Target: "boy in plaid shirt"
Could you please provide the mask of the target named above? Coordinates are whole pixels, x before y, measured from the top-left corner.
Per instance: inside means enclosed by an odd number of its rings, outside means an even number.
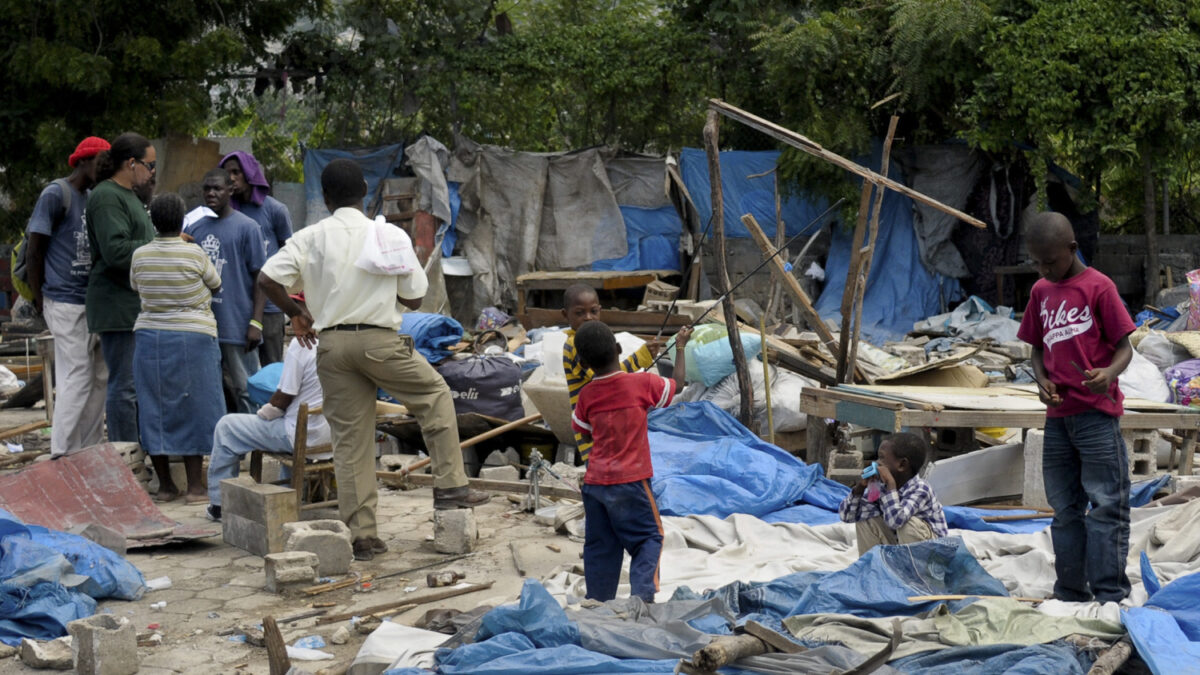
[[[917,475],[925,460],[928,445],[919,437],[910,433],[899,433],[885,437],[879,449],[876,480],[881,484],[878,499],[872,501],[866,494],[869,483],[868,479],[860,479],[848,497],[840,504],[839,513],[842,522],[856,523],[856,535],[860,556],[878,544],[892,545],[913,543],[947,536],[947,526],[942,507],[929,484]]]

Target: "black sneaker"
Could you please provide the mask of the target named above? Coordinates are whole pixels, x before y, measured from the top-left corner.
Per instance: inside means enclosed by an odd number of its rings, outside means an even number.
[[[215,522],[221,522],[221,506],[211,504],[205,509],[205,514],[208,520]]]

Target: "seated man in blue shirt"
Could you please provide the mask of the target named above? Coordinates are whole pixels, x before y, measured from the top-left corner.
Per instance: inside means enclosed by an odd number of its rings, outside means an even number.
[[[842,522],[856,523],[856,536],[860,556],[878,544],[896,545],[912,543],[947,536],[947,526],[942,507],[929,484],[917,475],[925,460],[929,445],[922,438],[910,433],[899,433],[885,437],[880,446],[875,467],[877,475],[859,480],[848,497],[840,504],[839,513]],[[868,492],[872,482],[876,485]]]

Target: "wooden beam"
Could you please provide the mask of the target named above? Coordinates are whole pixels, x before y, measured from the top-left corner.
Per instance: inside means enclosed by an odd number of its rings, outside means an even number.
[[[839,383],[849,383],[853,381],[853,377],[848,367],[851,362],[849,358],[850,341],[854,314],[854,301],[859,280],[859,272],[868,222],[870,199],[874,186],[868,181],[863,181],[860,197],[860,203],[850,249],[850,259],[848,265],[841,306],[841,326],[838,349],[833,352],[837,360],[837,378]]]
[[[742,425],[750,429],[754,393],[747,362],[740,336],[735,306],[727,266],[727,256],[723,214],[723,195],[719,151],[719,126],[720,118],[716,111],[710,110],[703,131],[703,135],[708,164],[711,193],[712,221],[715,246],[714,254],[716,258],[718,291],[723,298],[722,304],[739,387],[740,401],[738,418]]]
[[[530,491],[530,483],[523,481],[504,481],[473,478],[468,480],[470,488],[495,492],[502,492],[516,494],[524,494]],[[377,471],[375,475],[387,485],[419,487],[429,487],[433,485],[434,479],[431,474],[414,474],[403,475],[398,472]],[[542,497],[573,499],[582,501],[581,492],[560,487],[540,485],[539,492]]]
[[[988,225],[971,216],[908,187],[894,180],[887,178],[829,150],[802,135],[717,99],[709,99],[709,108],[809,154],[829,162],[874,184],[893,190],[981,229],[986,229]]]
[[[417,606],[487,589],[493,587],[494,581],[489,581],[484,583],[452,588],[444,591],[432,593],[374,606],[359,609],[351,612],[321,617],[316,623],[322,625],[347,620],[355,616],[365,616],[371,614],[376,614],[407,605]]]
[[[856,367],[858,346],[861,338],[861,318],[865,292],[875,252],[875,247],[880,227],[879,221],[884,193],[882,189],[877,189],[875,197],[868,239],[865,248],[861,251],[860,266],[855,272],[858,278],[855,288],[853,307],[854,318],[847,357],[848,370]],[[892,115],[882,153],[881,174],[886,178],[889,168],[891,150],[899,117]]]
[[[783,260],[778,256],[773,255],[776,251],[752,214],[746,214],[740,219],[765,255],[771,257],[771,268],[794,298],[805,320],[833,355],[838,353],[838,346],[827,326],[821,320],[807,295],[796,279],[786,268]]]

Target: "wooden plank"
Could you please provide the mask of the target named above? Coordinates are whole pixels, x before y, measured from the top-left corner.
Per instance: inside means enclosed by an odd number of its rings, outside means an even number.
[[[876,242],[878,237],[881,208],[884,194],[882,189],[877,189],[872,212],[868,240],[861,252],[860,268],[854,271],[858,280],[855,286],[852,310],[854,314],[853,329],[850,338],[848,355],[844,351],[848,365],[847,371],[842,379],[845,383],[851,377],[849,367],[856,367],[861,330],[861,317],[865,291],[873,262]],[[881,175],[886,178],[889,171],[891,150],[899,117],[892,115],[882,151]]]
[[[839,422],[855,424],[893,433],[899,432],[904,425],[901,422],[901,410],[891,410],[864,403],[849,401],[837,401],[834,406],[834,414],[833,418]]]
[[[504,481],[473,478],[468,480],[470,487],[481,490],[519,494],[529,493],[530,487],[529,482],[519,481]],[[389,472],[377,471],[376,476],[386,484],[393,485],[398,485],[405,482],[410,486],[417,487],[432,487],[434,482],[433,476],[429,474],[409,474],[403,477],[397,476],[398,472]],[[581,493],[567,488],[539,485],[539,492],[542,497],[549,497],[582,500]]]
[[[727,266],[728,260],[724,230],[724,205],[719,150],[719,115],[710,109],[703,131],[703,136],[708,166],[711,195],[713,235],[715,244],[715,257],[717,268],[717,290],[721,294],[723,311],[727,328],[727,337],[734,361],[736,377],[739,387],[739,406],[738,419],[740,423],[753,431],[752,413],[754,392],[740,335],[735,305]]]
[[[820,318],[807,295],[792,274],[786,270],[784,261],[774,254],[776,251],[752,215],[746,214],[741,220],[765,256],[770,256],[772,271],[780,280],[796,301],[801,313],[805,320],[833,355],[837,353],[837,344],[827,327]]]
[[[980,220],[931,198],[896,181],[880,175],[850,160],[825,149],[813,141],[797,133],[717,99],[709,99],[709,108],[802,151],[822,159],[859,176],[870,182],[903,194],[914,200],[948,214],[978,228],[986,229],[987,225]]]
[[[0,440],[2,440],[27,433],[33,432],[50,426],[50,422],[46,420],[42,420],[6,429],[0,432]]]
[[[268,655],[270,675],[285,675],[291,667],[290,660],[287,654],[286,646],[276,621],[271,615],[263,618],[263,632]]]
[[[638,270],[634,271],[537,271],[519,275],[516,281],[517,287],[525,287],[531,290],[562,290],[576,283],[590,283],[603,287],[609,283],[621,284],[631,280],[643,280],[641,285],[669,276],[679,276],[681,272],[674,270]],[[616,289],[625,286],[611,286]]]
[[[650,311],[631,311],[611,309],[602,309],[602,319],[613,331],[645,332],[653,335],[663,323],[666,316],[664,312]],[[525,313],[518,313],[518,318],[527,329],[557,325],[562,326],[565,322],[560,309],[526,307]],[[673,314],[666,319],[666,329],[683,327],[692,323],[691,319],[685,315]],[[673,334],[674,330],[667,333]]]
[[[833,353],[837,355],[837,376],[839,382],[848,382],[852,380],[849,369],[850,360],[849,355],[851,335],[854,329],[852,323],[854,317],[853,304],[859,282],[859,270],[863,251],[862,246],[866,233],[871,194],[874,187],[869,181],[864,181],[861,189],[860,202],[851,244],[850,255],[840,311],[841,315],[841,328],[838,349]]]
[[[483,583],[451,588],[444,591],[422,595],[384,604],[363,608],[350,612],[322,617],[316,623],[322,625],[347,620],[355,616],[365,616],[371,614],[376,614],[407,605],[421,605],[487,589],[493,587],[494,581],[490,581]]]

